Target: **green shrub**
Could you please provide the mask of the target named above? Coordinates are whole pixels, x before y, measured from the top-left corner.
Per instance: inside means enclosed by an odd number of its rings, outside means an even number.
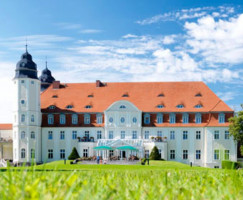
[[[74,147],[72,150],[71,154],[69,155],[68,160],[74,160],[80,157],[78,153],[76,148]]]
[[[160,157],[159,151],[157,147],[158,146],[154,146],[150,155],[150,159],[153,160],[161,160],[161,155]]]
[[[238,169],[240,167],[240,163],[231,161],[222,161],[222,169]]]

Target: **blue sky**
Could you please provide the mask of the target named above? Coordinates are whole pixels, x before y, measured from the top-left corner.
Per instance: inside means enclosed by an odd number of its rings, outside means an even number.
[[[158,1],[132,0],[89,0],[85,1],[79,0],[65,1],[61,0],[23,1],[1,1],[0,8],[0,90],[1,94],[0,103],[0,122],[11,122],[12,112],[13,87],[11,81],[14,75],[15,66],[24,50],[25,40],[28,39],[28,49],[37,65],[40,74],[45,65],[45,59],[47,55],[48,66],[52,71],[54,77],[62,82],[93,82],[97,79],[105,81],[203,81],[221,98],[234,109],[239,110],[243,99],[243,1],[172,1],[163,0]]]

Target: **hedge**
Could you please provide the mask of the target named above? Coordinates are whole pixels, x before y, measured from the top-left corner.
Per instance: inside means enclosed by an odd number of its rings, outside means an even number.
[[[222,161],[222,169],[236,169],[240,168],[240,163],[231,161]]]

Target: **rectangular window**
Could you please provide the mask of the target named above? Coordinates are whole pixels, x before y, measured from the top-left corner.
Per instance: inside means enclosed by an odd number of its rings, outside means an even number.
[[[109,131],[109,139],[113,139],[113,131]]]
[[[125,131],[121,131],[121,139],[125,139]]]
[[[102,131],[97,131],[97,139],[102,139]]]
[[[25,122],[25,115],[23,113],[21,116],[21,122]]]
[[[219,116],[219,123],[225,123],[225,114],[224,113],[220,113]]]
[[[197,113],[195,116],[195,122],[198,124],[200,124],[202,120],[201,119],[201,113]]]
[[[157,131],[157,137],[162,137],[162,131]]]
[[[143,138],[148,139],[149,139],[149,131],[145,131],[145,137]]]
[[[175,159],[175,150],[170,150],[170,159]]]
[[[161,114],[157,114],[157,122],[158,124],[162,124],[163,122],[163,115]]]
[[[217,140],[219,139],[219,131],[217,130],[218,131],[214,131],[214,139]]]
[[[87,113],[84,117],[84,124],[90,124],[90,115],[87,115]]]
[[[78,115],[77,114],[73,114],[72,117],[72,124],[78,124]]]
[[[175,131],[170,131],[170,140],[175,140]]]
[[[60,124],[65,124],[66,122],[66,116],[63,114],[61,114],[60,117]]]
[[[60,140],[64,140],[65,138],[65,132],[64,131],[60,131]]]
[[[88,149],[83,149],[83,157],[88,157]]]
[[[225,139],[228,140],[230,136],[229,133],[229,131],[225,131]]]
[[[132,131],[132,139],[137,139],[137,131]]]
[[[201,159],[201,150],[196,150],[196,159],[199,160]]]
[[[49,114],[48,117],[48,124],[51,124],[49,125],[54,124],[54,116],[51,114]]]
[[[72,139],[75,140],[77,139],[77,131],[72,131]]]
[[[184,113],[183,116],[183,123],[186,124],[188,123],[189,119],[189,115],[186,113]]]
[[[65,149],[60,149],[60,159],[65,159]]]
[[[101,114],[97,114],[96,119],[97,117],[97,124],[102,124],[102,115]]]
[[[183,131],[183,140],[187,140],[188,138],[188,131]]]
[[[53,132],[52,131],[48,131],[48,139],[51,140],[53,139]]]
[[[31,139],[35,139],[35,132],[31,132]]]
[[[169,120],[171,124],[174,124],[176,121],[176,117],[174,113],[171,113],[169,117]]]
[[[230,151],[229,150],[225,150],[225,160],[229,160]]]
[[[89,141],[89,131],[85,131],[85,137],[84,135],[85,141]]]
[[[196,140],[200,140],[201,138],[201,131],[196,131]]]
[[[188,159],[188,150],[183,150],[183,159]]]
[[[219,160],[219,150],[214,150],[214,160]]]
[[[48,149],[48,159],[53,159],[53,149]]]

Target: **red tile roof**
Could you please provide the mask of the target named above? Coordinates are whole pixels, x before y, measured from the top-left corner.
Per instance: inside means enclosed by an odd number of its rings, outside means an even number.
[[[0,124],[0,130],[12,130],[12,124]]]
[[[222,112],[233,112],[233,110],[220,99],[215,94],[205,83],[201,82],[124,82],[108,83],[101,87],[96,87],[96,83],[74,83],[60,84],[63,86],[58,89],[55,89],[51,86],[41,94],[41,108],[44,112],[50,105],[54,105],[60,109],[76,112],[104,112],[113,102],[121,100],[127,100],[134,104],[140,110],[144,112]],[[178,104],[183,104],[185,108],[176,108]],[[66,105],[73,105],[73,109],[66,109]],[[203,108],[194,108],[198,104],[202,104]],[[88,109],[85,108],[86,105],[92,105],[92,108]],[[158,108],[156,107],[161,104],[165,106],[162,108]],[[162,93],[165,95],[161,97],[157,96]],[[129,97],[122,97],[125,93]],[[88,95],[94,95],[91,99]],[[199,92],[201,96],[196,96]],[[56,94],[57,98],[53,98]]]

